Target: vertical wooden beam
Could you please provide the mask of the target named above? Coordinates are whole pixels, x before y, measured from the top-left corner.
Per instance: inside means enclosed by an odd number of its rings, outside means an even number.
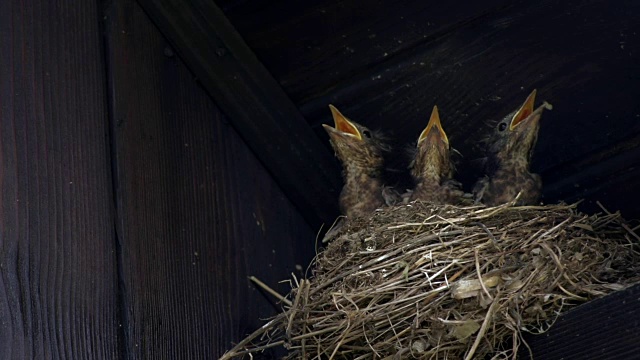
[[[131,0],[121,0],[112,4],[106,13],[107,53],[112,99],[113,130],[117,173],[118,233],[122,244],[123,306],[129,321],[124,325],[129,359],[216,359],[235,343],[263,324],[261,320],[275,314],[275,308],[248,280],[248,276],[255,275],[282,293],[287,293],[287,285],[278,283],[294,272],[300,276],[296,263],[305,268],[314,253],[314,232],[213,103],[138,4]]]
[[[0,146],[0,359],[112,359],[119,358],[116,260],[113,224],[113,203],[105,93],[104,68],[97,2],[62,3],[39,0],[8,0],[0,2]]]
[[[138,0],[144,9],[172,44],[238,132],[305,217],[315,226],[321,222],[331,223],[337,214],[337,199],[340,187],[339,170],[332,155],[313,132],[296,107],[273,78],[258,60],[213,1],[149,0]]]

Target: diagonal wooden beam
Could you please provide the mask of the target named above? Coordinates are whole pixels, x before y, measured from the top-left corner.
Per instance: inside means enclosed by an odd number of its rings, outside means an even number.
[[[638,358],[638,339],[640,335],[640,322],[636,320],[640,317],[640,285],[635,285],[624,290],[617,291],[603,297],[588,302],[575,308],[560,316],[546,333],[538,335],[525,334],[524,339],[529,346],[520,346],[518,359],[530,360],[528,348],[532,349],[533,359],[559,360],[564,359],[625,359]]]
[[[322,222],[330,224],[338,213],[337,204],[340,182],[338,166],[327,147],[322,144],[291,100],[250,49],[212,0],[195,0],[187,2],[180,0],[137,0],[173,46],[248,145],[312,226],[317,226]]]

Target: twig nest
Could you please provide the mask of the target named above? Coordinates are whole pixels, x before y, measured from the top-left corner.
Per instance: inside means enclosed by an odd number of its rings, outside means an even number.
[[[574,205],[514,207],[507,205],[492,208],[440,206],[418,202],[380,210],[368,218],[352,219],[335,234],[332,242],[316,258],[313,278],[296,282],[290,296],[294,304],[224,356],[228,358],[261,350],[282,343],[289,351],[288,359],[402,359],[411,358],[470,359],[492,354],[505,358],[512,357],[521,342],[521,332],[542,333],[551,326],[559,314],[576,305],[638,282],[640,273],[638,238],[617,213],[588,216],[577,212]]]

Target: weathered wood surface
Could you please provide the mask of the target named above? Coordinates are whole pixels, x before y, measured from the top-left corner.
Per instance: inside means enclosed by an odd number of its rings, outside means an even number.
[[[288,286],[276,283],[312,258],[314,232],[286,196],[291,187],[280,188],[241,139],[213,100],[208,96],[139,6],[131,1],[104,2],[104,13],[93,3],[62,4],[33,0],[0,1],[0,322],[0,358],[183,359],[214,358],[262,323],[259,319],[275,313],[277,306],[248,282],[247,275],[256,275],[283,293]],[[556,108],[545,117],[533,168],[546,178],[546,199],[601,199],[607,208],[640,217],[636,194],[640,184],[640,123],[638,42],[640,5],[629,0],[612,5],[597,1],[485,3],[459,11],[422,2],[408,2],[404,8],[380,0],[364,10],[362,18],[347,25],[358,10],[355,2],[315,2],[313,6],[288,7],[287,2],[278,2],[266,18],[258,13],[267,1],[224,3],[230,18],[241,18],[243,5],[254,12],[239,30],[249,42],[262,39],[269,45],[255,48],[260,59],[295,100],[324,144],[329,145],[318,124],[331,121],[325,104],[334,102],[349,116],[369,126],[391,130],[400,142],[409,142],[419,133],[434,102],[440,105],[444,126],[467,165],[478,156],[474,151],[480,123],[518,104],[534,85]],[[637,287],[578,308],[560,319],[549,335],[531,341],[540,358],[633,358],[638,341]],[[459,170],[468,186],[478,171],[465,165]],[[100,20],[105,22],[106,49],[101,37]],[[606,331],[606,343],[583,339],[599,339]]]
[[[576,360],[580,359],[601,360],[636,359],[640,358],[640,284],[626,290],[615,293],[580,306],[559,317],[553,326],[547,333],[540,335],[528,335],[524,338],[533,350],[533,359],[540,360],[555,359]],[[529,353],[523,345],[519,354],[524,359],[529,359]]]
[[[285,1],[225,1],[218,1],[233,24],[237,27],[251,47],[296,102],[303,103],[307,100],[325,92],[340,83],[351,83],[350,79],[364,69],[394,61],[395,57],[406,51],[422,44],[431,42],[454,31],[458,28],[483,20],[487,15],[508,7],[510,2],[502,0],[480,1],[470,1],[462,6],[458,2],[377,0],[367,2],[326,0],[309,2]]]
[[[99,12],[96,2],[60,3],[43,0],[0,1],[0,359],[116,359],[119,352],[116,252],[114,240],[111,173],[108,149],[108,133],[101,35],[98,22]]]
[[[125,327],[127,350],[126,359],[188,359],[215,358],[262,324],[261,320],[276,313],[271,301],[250,283],[246,276],[255,275],[284,294],[289,285],[277,283],[292,273],[300,274],[295,265],[306,266],[313,254],[315,233],[296,210],[219,110],[136,2],[120,1],[107,8],[107,58],[110,65],[109,78],[112,85],[113,140],[115,147],[117,175],[118,231],[122,251]]]
[[[399,147],[389,166],[402,172],[408,163],[403,146],[415,140],[427,121],[432,105],[438,104],[444,127],[454,145],[463,155],[458,176],[469,190],[481,171],[477,158],[482,157],[477,144],[487,131],[486,121],[500,118],[519,105],[533,88],[537,88],[540,99],[554,104],[554,110],[545,114],[532,168],[543,176],[545,183],[545,201],[586,199],[592,203],[598,199],[611,209],[622,208],[624,216],[640,218],[640,208],[628,205],[627,197],[617,189],[640,189],[640,177],[628,172],[639,167],[640,112],[640,2],[622,1],[613,6],[607,2],[578,0],[564,1],[469,2],[447,5],[440,2],[417,2],[377,1],[364,7],[359,1],[319,1],[303,6],[291,1],[225,1],[219,2],[242,36],[298,105],[320,138],[327,139],[320,125],[332,121],[325,105],[334,103],[348,116],[368,126],[388,131]],[[394,180],[408,186],[406,173]]]
[[[240,37],[212,0],[186,2],[179,0],[138,0],[163,33],[175,47],[179,55],[197,75],[198,79],[245,141],[309,222],[315,226],[332,223],[338,214],[336,201],[340,188],[339,168],[332,155],[315,136],[297,108]]]

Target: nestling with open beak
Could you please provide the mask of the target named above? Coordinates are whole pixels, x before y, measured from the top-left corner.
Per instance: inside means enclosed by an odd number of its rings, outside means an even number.
[[[416,185],[408,200],[421,200],[441,204],[451,204],[458,203],[463,196],[463,192],[458,188],[459,183],[452,179],[454,168],[450,158],[450,147],[448,138],[441,125],[437,106],[434,106],[428,124],[419,136],[414,159],[411,164],[411,174],[415,181]]]
[[[341,213],[349,218],[366,215],[385,204],[383,196],[383,183],[382,179],[383,167],[383,153],[385,146],[376,134],[365,127],[350,120],[340,113],[333,105],[329,105],[334,119],[335,127],[323,124],[330,137],[331,144],[337,157],[342,162],[344,184],[339,199]]]
[[[540,118],[544,109],[552,110],[552,106],[546,102],[534,110],[536,90],[533,90],[524,103],[518,110],[508,115],[498,123],[489,138],[485,171],[485,176],[478,181],[474,188],[474,197],[476,202],[481,202],[490,206],[494,206],[511,201],[520,193],[517,205],[536,205],[541,197],[542,183],[540,176],[529,172],[529,166],[538,135]]]

